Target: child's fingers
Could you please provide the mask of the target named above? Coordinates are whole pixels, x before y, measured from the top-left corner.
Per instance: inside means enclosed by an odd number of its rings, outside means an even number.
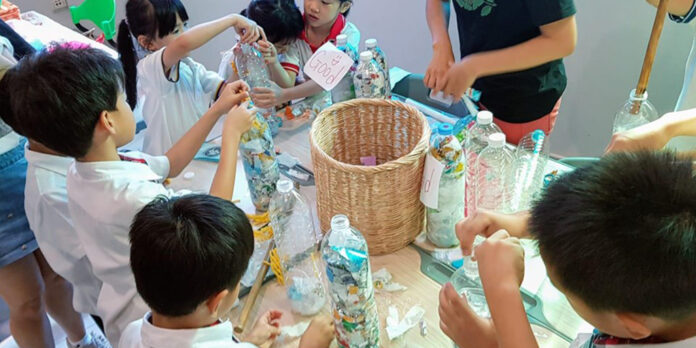
[[[262,27],[258,27],[260,35],[263,41],[268,42],[268,40],[265,31]]]
[[[503,229],[499,230],[489,237],[488,240],[492,242],[506,240],[511,238],[509,233],[505,230],[501,230]]]

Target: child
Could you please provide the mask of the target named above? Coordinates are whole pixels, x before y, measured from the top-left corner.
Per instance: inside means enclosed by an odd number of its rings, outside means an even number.
[[[101,334],[86,332],[82,317],[76,310],[87,313],[94,313],[90,304],[97,301],[88,301],[80,290],[76,289],[73,297],[73,288],[70,283],[76,280],[95,279],[89,274],[78,278],[72,270],[85,271],[82,267],[56,263],[57,259],[73,261],[77,258],[67,254],[60,254],[54,242],[61,246],[74,244],[72,240],[62,240],[71,226],[63,224],[64,220],[57,214],[46,216],[44,220],[51,220],[53,226],[50,230],[36,224],[37,219],[42,219],[32,207],[24,204],[34,196],[33,159],[23,145],[27,141],[14,132],[10,127],[21,133],[16,127],[11,113],[3,99],[1,116],[6,123],[0,120],[0,180],[5,204],[0,205],[0,216],[8,218],[0,224],[0,295],[8,304],[10,311],[10,328],[15,341],[21,347],[51,346],[55,344],[46,310],[57,321],[66,333],[68,347],[109,347],[108,343]],[[10,36],[12,44],[4,37],[0,37],[0,76],[17,63],[13,56],[13,45],[24,49],[24,54],[31,54],[34,50],[2,21],[0,25],[4,35]],[[5,95],[13,86],[11,78],[1,80],[0,94]],[[54,191],[53,183],[47,183],[46,190]],[[63,179],[63,192],[57,196],[65,198],[64,183]],[[99,287],[90,292],[96,297]],[[67,165],[63,168],[59,164],[57,169],[67,171]],[[67,202],[65,202],[63,211],[67,212]],[[73,253],[73,249],[63,249]]]
[[[580,335],[572,347],[696,347],[696,225],[696,174],[690,161],[679,160],[672,152],[642,152],[610,155],[600,161],[561,177],[550,186],[530,214],[498,220],[497,216],[483,212],[457,227],[465,252],[469,254],[474,235],[479,234],[491,236],[475,250],[480,274],[492,316],[492,322],[475,316],[464,300],[460,299],[450,284],[446,285],[440,295],[441,327],[461,347],[538,347],[526,317],[519,289],[524,273],[524,251],[512,235],[523,236],[530,235],[538,241],[540,253],[552,282],[567,298],[579,315],[598,329],[592,337]],[[496,229],[511,225],[512,232]]]
[[[277,75],[285,72],[279,62],[277,55],[279,53],[283,54],[289,45],[298,39],[304,27],[302,15],[293,0],[252,0],[247,7],[242,11],[242,15],[257,23],[262,29],[266,39],[258,41],[257,46],[263,53],[272,79],[276,80]],[[218,73],[227,80],[235,80],[239,78],[231,67],[234,58],[232,49],[223,54]],[[290,87],[294,85],[294,80],[289,84],[280,84],[284,87]]]
[[[140,208],[159,195],[173,196],[177,194],[160,184],[164,178],[177,176],[191,160],[218,119],[229,111],[223,129],[221,160],[211,187],[211,194],[228,199],[232,197],[236,167],[238,143],[242,133],[250,128],[254,116],[244,107],[237,106],[246,96],[246,86],[239,82],[227,85],[219,98],[182,139],[178,141],[166,155],[157,157],[138,153],[118,154],[117,148],[131,141],[136,131],[133,116],[122,89],[123,72],[119,63],[98,50],[87,48],[76,49],[57,47],[22,60],[8,75],[12,77],[13,87],[9,94],[11,109],[19,129],[30,138],[51,150],[77,159],[67,173],[68,205],[76,232],[97,277],[103,284],[97,302],[97,313],[104,320],[107,336],[113,346],[117,343],[123,328],[130,322],[142,316],[147,308],[137,295],[129,264],[129,248],[127,234],[130,222]]]
[[[329,92],[323,90],[317,83],[307,79],[301,72],[304,65],[319,47],[330,41],[335,43],[336,37],[340,34],[348,35],[348,43],[354,47],[359,47],[360,41],[360,33],[354,25],[346,20],[348,14],[353,3],[353,0],[304,0],[304,30],[300,35],[300,39],[292,43],[283,55],[278,57],[285,72],[276,72],[274,76],[275,82],[282,86],[294,86],[297,78],[299,84],[294,87],[284,89],[274,85],[270,88],[254,88],[251,93],[256,105],[265,108],[273,107],[293,100],[312,97],[308,104],[314,104],[319,103],[330,104],[331,98]],[[275,57],[274,49],[269,46],[265,53],[269,57]],[[271,71],[277,71],[273,67]]]
[[[240,343],[234,335],[232,324],[228,320],[231,309],[238,298],[240,280],[246,269],[254,247],[253,230],[245,214],[228,200],[205,195],[190,195],[176,198],[161,197],[147,205],[136,215],[130,231],[131,251],[131,265],[138,291],[152,311],[139,320],[128,326],[118,346],[122,348],[159,347],[269,347],[280,333],[278,325],[282,312],[271,311],[263,315],[246,338],[244,343]],[[333,326],[329,318],[323,317],[314,320],[300,341],[300,348],[327,348],[333,339]]]
[[[256,24],[239,15],[229,15],[214,21],[202,24],[184,32],[185,24],[188,19],[186,11],[180,0],[129,0],[126,5],[126,19],[119,25],[118,46],[122,64],[126,73],[126,90],[129,104],[132,108],[141,103],[142,114],[147,124],[143,147],[144,152],[154,155],[161,155],[167,152],[196,122],[219,96],[224,84],[223,79],[189,57],[190,52],[200,47],[229,28],[233,26],[244,42],[254,42],[259,38],[260,34]],[[138,60],[138,50],[150,52],[143,58]]]
[[[495,121],[507,135],[508,141],[516,144],[525,134],[540,128],[549,134],[553,129],[567,81],[562,58],[573,53],[576,41],[575,7],[572,0],[476,1],[454,1],[459,33],[461,61],[455,64],[452,49],[442,8],[443,0],[427,0],[427,18],[433,40],[433,57],[425,77],[425,85],[437,92],[442,91],[458,100],[470,86],[482,92],[481,103],[495,115]]]

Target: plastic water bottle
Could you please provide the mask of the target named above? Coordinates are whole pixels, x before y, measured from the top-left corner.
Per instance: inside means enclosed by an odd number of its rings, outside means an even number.
[[[466,157],[466,165],[467,169],[466,180],[466,199],[465,216],[471,216],[476,210],[475,190],[476,176],[476,163],[479,155],[488,144],[488,137],[492,134],[502,132],[500,128],[493,123],[493,114],[488,111],[480,111],[476,117],[476,123],[468,132],[464,149]]]
[[[613,129],[613,133],[618,133],[632,129],[656,120],[660,117],[654,105],[647,99],[648,95],[647,91],[642,94],[637,94],[635,89],[629,94],[629,99],[626,103],[617,113],[614,120]]]
[[[300,193],[294,189],[292,181],[285,179],[280,179],[277,184],[277,190],[270,201],[269,212],[276,248],[284,274],[286,291],[293,311],[301,315],[310,316],[319,312],[323,307],[326,301],[321,275],[318,263],[317,240],[314,228],[310,207]]]
[[[279,169],[276,157],[274,143],[269,125],[261,114],[257,113],[251,129],[242,135],[239,147],[252,201],[258,212],[264,212],[268,210],[271,197],[276,190],[276,184],[280,177]]]
[[[369,347],[379,347],[380,331],[376,305],[367,243],[361,233],[350,226],[349,219],[344,215],[335,215],[331,222],[331,229],[323,239],[321,247],[322,255],[325,262],[329,293],[332,301],[333,317],[335,321],[336,338],[339,346],[344,348]]]
[[[240,78],[248,84],[250,88],[271,88],[270,76],[263,56],[253,45],[238,43],[233,49],[236,70]],[[272,135],[276,135],[279,129],[282,125],[282,120],[274,114],[274,108],[268,109],[258,109],[259,113],[268,120]]]
[[[391,87],[390,82],[389,67],[386,56],[382,49],[378,45],[377,39],[369,39],[365,41],[366,49],[372,53],[374,58],[382,70],[384,71],[386,84],[386,97],[389,98],[391,97]]]
[[[360,61],[353,80],[355,88],[356,98],[381,98],[383,99],[387,97],[387,91],[386,80],[384,72],[373,58],[373,54],[368,51],[360,53]]]
[[[489,136],[489,145],[481,153],[476,162],[476,177],[475,181],[476,189],[476,205],[477,209],[484,209],[494,211],[503,212],[505,207],[506,197],[506,189],[505,187],[509,170],[513,157],[510,150],[506,148],[505,135],[502,133],[496,133]]]
[[[509,205],[507,212],[511,213],[529,210],[534,199],[542,187],[546,164],[548,160],[548,155],[549,149],[547,135],[541,130],[535,130],[522,138],[518,145],[512,165],[510,170],[508,188],[509,197],[508,201]]]
[[[337,48],[348,55],[352,59],[354,63],[350,70],[342,79],[335,88],[331,91],[333,104],[353,99],[355,98],[355,88],[353,83],[353,79],[358,66],[358,56],[357,49],[349,45],[347,35],[341,34],[336,37],[336,44]]]
[[[460,142],[453,134],[453,126],[442,122],[439,126],[439,134],[433,138],[429,154],[439,161],[445,166],[440,181],[438,192],[438,209],[426,208],[427,222],[426,234],[428,239],[438,247],[445,248],[456,246],[459,242],[456,235],[455,224],[464,218],[465,170],[465,161]]]

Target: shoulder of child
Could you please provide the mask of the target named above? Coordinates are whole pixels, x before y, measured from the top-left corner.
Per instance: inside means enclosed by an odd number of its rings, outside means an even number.
[[[141,342],[142,338],[141,336],[141,332],[143,321],[142,319],[133,322],[129,324],[123,332],[120,339],[119,343],[118,348],[132,348],[141,347]]]

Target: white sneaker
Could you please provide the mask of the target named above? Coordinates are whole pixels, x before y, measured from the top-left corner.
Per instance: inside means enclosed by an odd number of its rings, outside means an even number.
[[[83,343],[79,343],[76,345],[71,344],[66,337],[66,341],[67,347],[72,348],[112,348],[109,342],[101,332],[90,332],[88,341],[83,339]]]

